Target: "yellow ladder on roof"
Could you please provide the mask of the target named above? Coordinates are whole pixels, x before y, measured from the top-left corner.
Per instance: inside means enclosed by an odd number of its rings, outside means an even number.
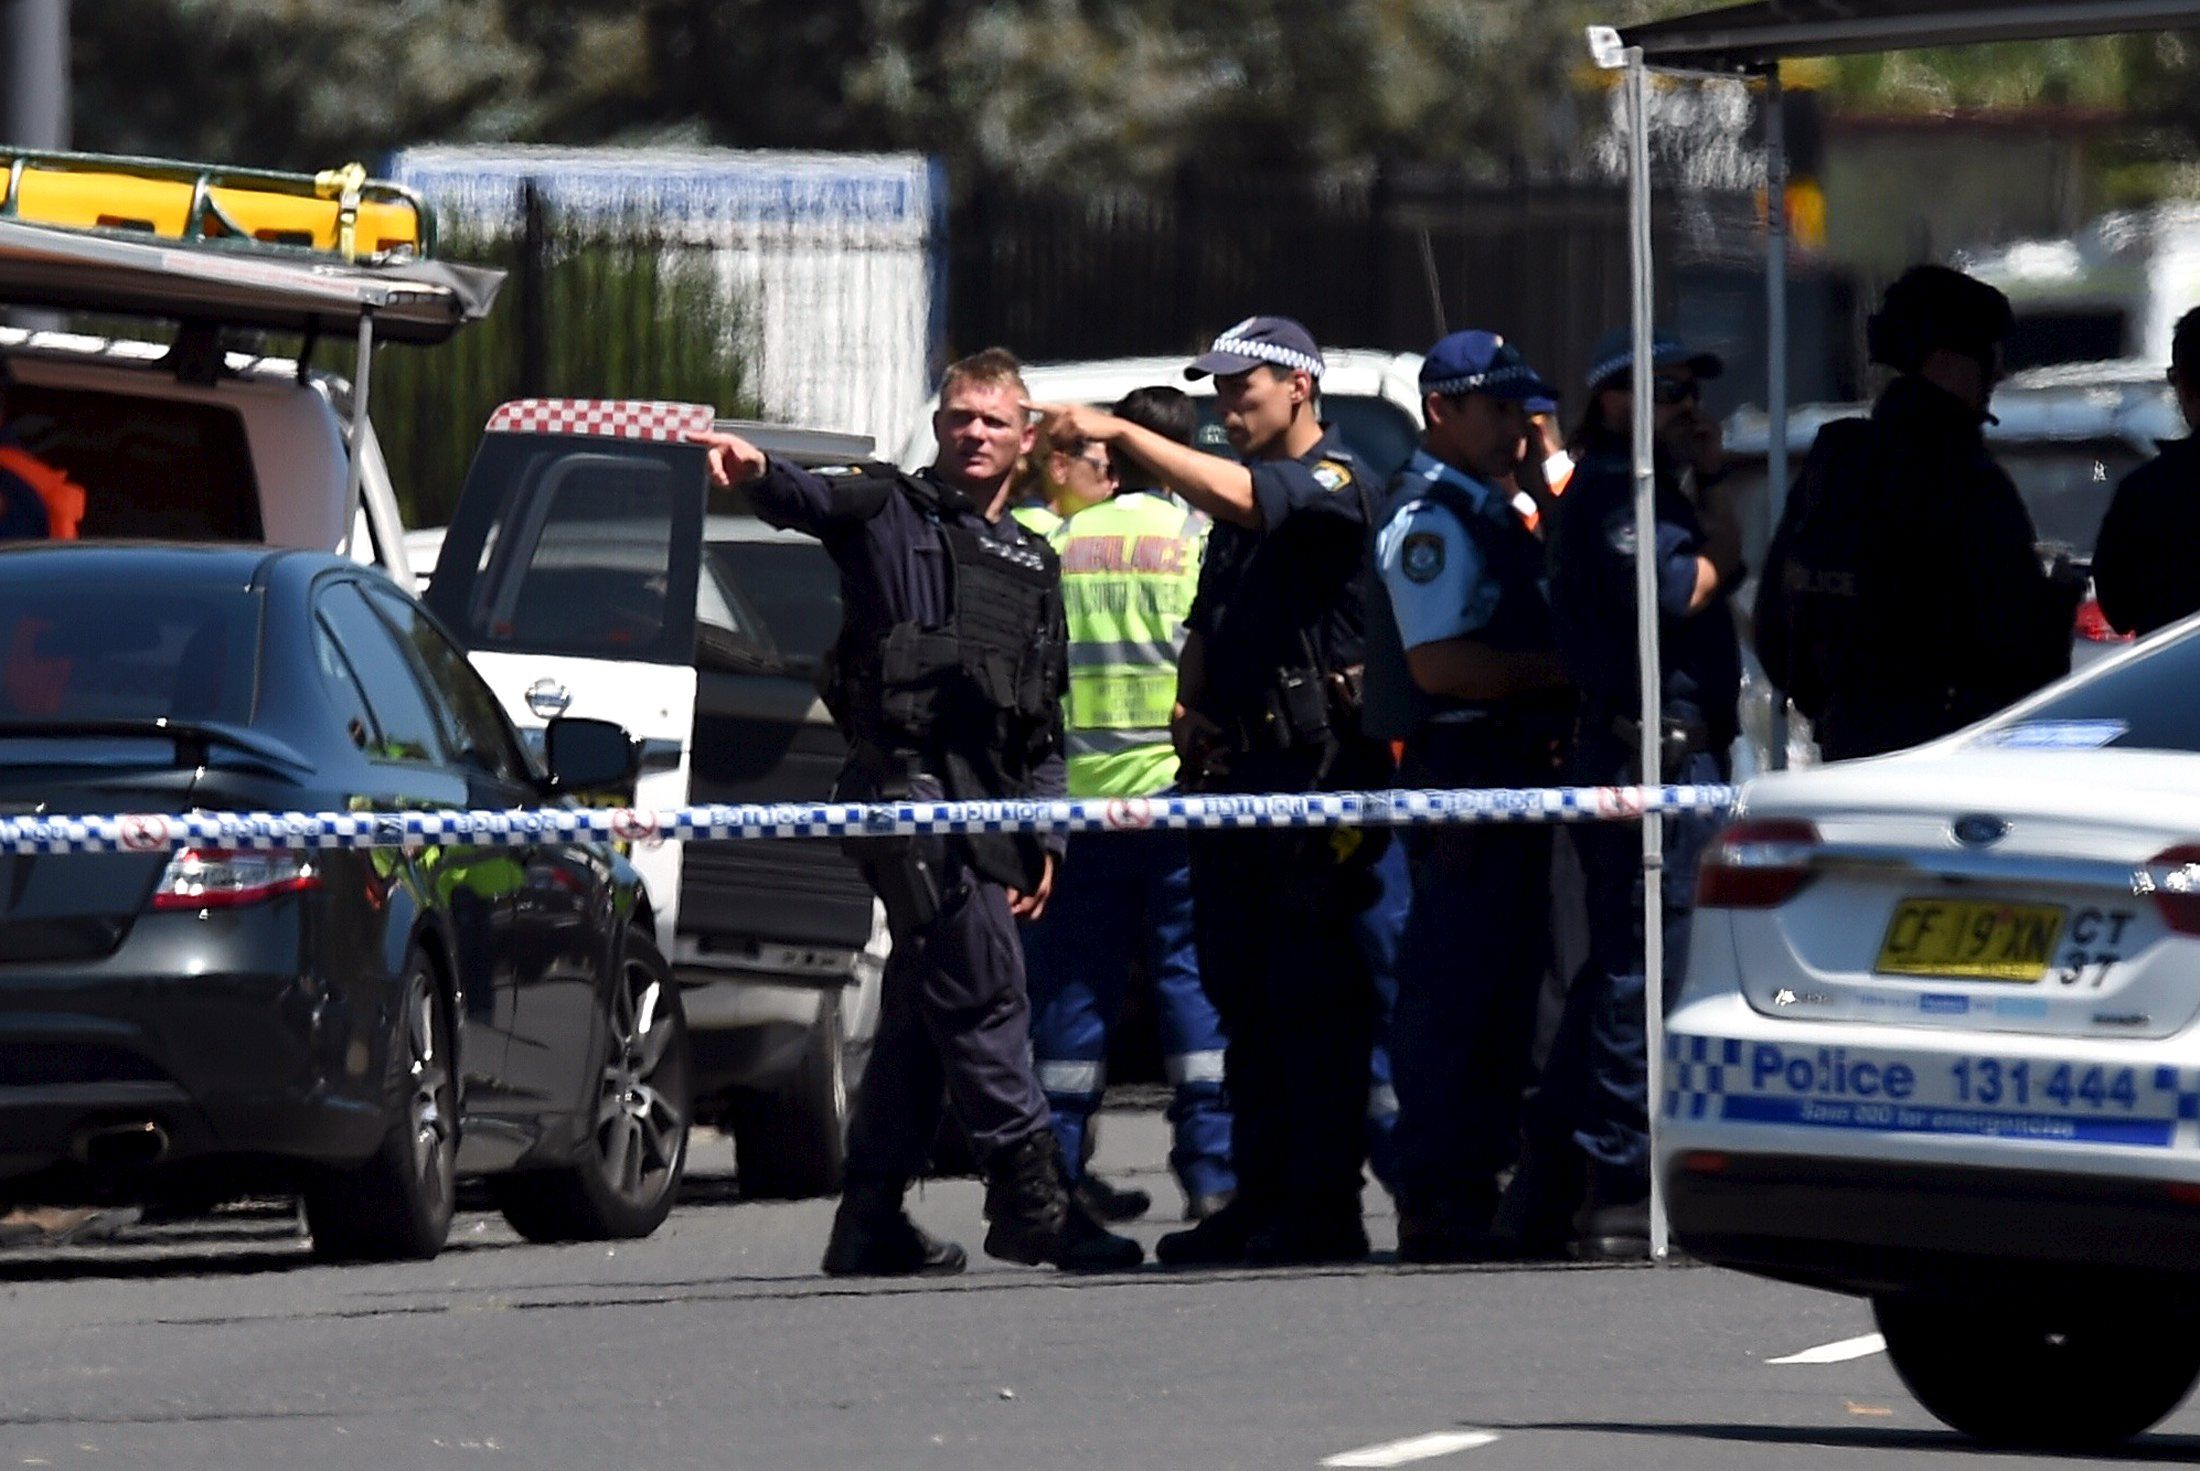
[[[401,185],[370,178],[359,164],[313,174],[222,168],[176,161],[98,155],[0,150],[7,171],[0,192],[0,217],[64,228],[120,232],[186,242],[326,253],[349,261],[400,254],[429,255],[433,248],[433,219],[419,195]]]

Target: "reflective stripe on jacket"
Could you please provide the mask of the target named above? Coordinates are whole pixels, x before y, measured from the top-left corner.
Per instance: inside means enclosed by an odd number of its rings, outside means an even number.
[[[1168,733],[1187,615],[1195,595],[1210,520],[1166,496],[1143,492],[1127,492],[1076,513],[1051,537],[1061,563],[1069,635],[1069,700],[1067,710],[1068,792],[1073,797],[1140,796],[1163,790],[1176,781],[1177,761]]]
[[[25,483],[36,493],[46,512],[48,540],[76,540],[86,508],[86,493],[63,472],[49,465],[18,445],[0,443],[0,473],[11,474]]]

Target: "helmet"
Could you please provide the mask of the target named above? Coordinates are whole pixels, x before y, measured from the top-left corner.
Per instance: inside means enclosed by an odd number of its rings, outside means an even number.
[[[1871,359],[1905,373],[1916,371],[1929,352],[1938,348],[1983,358],[2008,335],[2014,322],[2010,304],[2003,292],[1955,269],[1934,265],[1913,266],[1887,288],[1879,311],[1867,321],[1867,338]]]

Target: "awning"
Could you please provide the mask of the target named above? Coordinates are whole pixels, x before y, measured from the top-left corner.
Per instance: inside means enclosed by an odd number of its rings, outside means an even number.
[[[443,262],[417,261],[385,265],[281,257],[161,241],[137,241],[0,219],[0,304],[219,323],[287,332],[352,330],[363,315],[372,313],[375,339],[420,344],[442,343],[467,323],[487,315],[503,279],[503,272]]]
[[[2200,28],[2200,0],[1767,0],[1692,14],[1619,30],[1620,45],[1639,48],[1650,67],[1729,72],[1759,70],[1783,58],[1961,44],[2029,40],[2163,29]]]

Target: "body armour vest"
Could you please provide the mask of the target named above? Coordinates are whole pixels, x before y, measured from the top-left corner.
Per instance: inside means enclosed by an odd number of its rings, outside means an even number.
[[[1056,557],[1043,540],[1027,531],[1014,542],[1000,541],[946,521],[937,488],[888,466],[868,466],[863,473],[890,479],[923,512],[940,537],[948,562],[947,618],[935,626],[912,620],[892,625],[875,640],[845,623],[822,684],[826,704],[855,747],[855,760],[908,758],[937,778],[949,801],[1023,796],[1057,741],[1066,671],[1066,650]],[[1044,844],[1035,834],[971,834],[949,840],[964,849],[978,873],[1027,892],[1036,885],[1044,863]]]
[[[1483,563],[1484,575],[1496,581],[1500,593],[1490,621],[1468,636],[1497,650],[1512,652],[1552,651],[1556,646],[1543,543],[1508,511],[1502,523],[1476,504],[1466,491],[1446,479],[1422,481],[1407,500],[1420,499],[1440,505],[1455,517]],[[1367,733],[1383,740],[1402,740],[1440,712],[1496,711],[1494,705],[1429,694],[1412,681],[1395,615],[1378,576],[1370,600],[1366,711]]]

